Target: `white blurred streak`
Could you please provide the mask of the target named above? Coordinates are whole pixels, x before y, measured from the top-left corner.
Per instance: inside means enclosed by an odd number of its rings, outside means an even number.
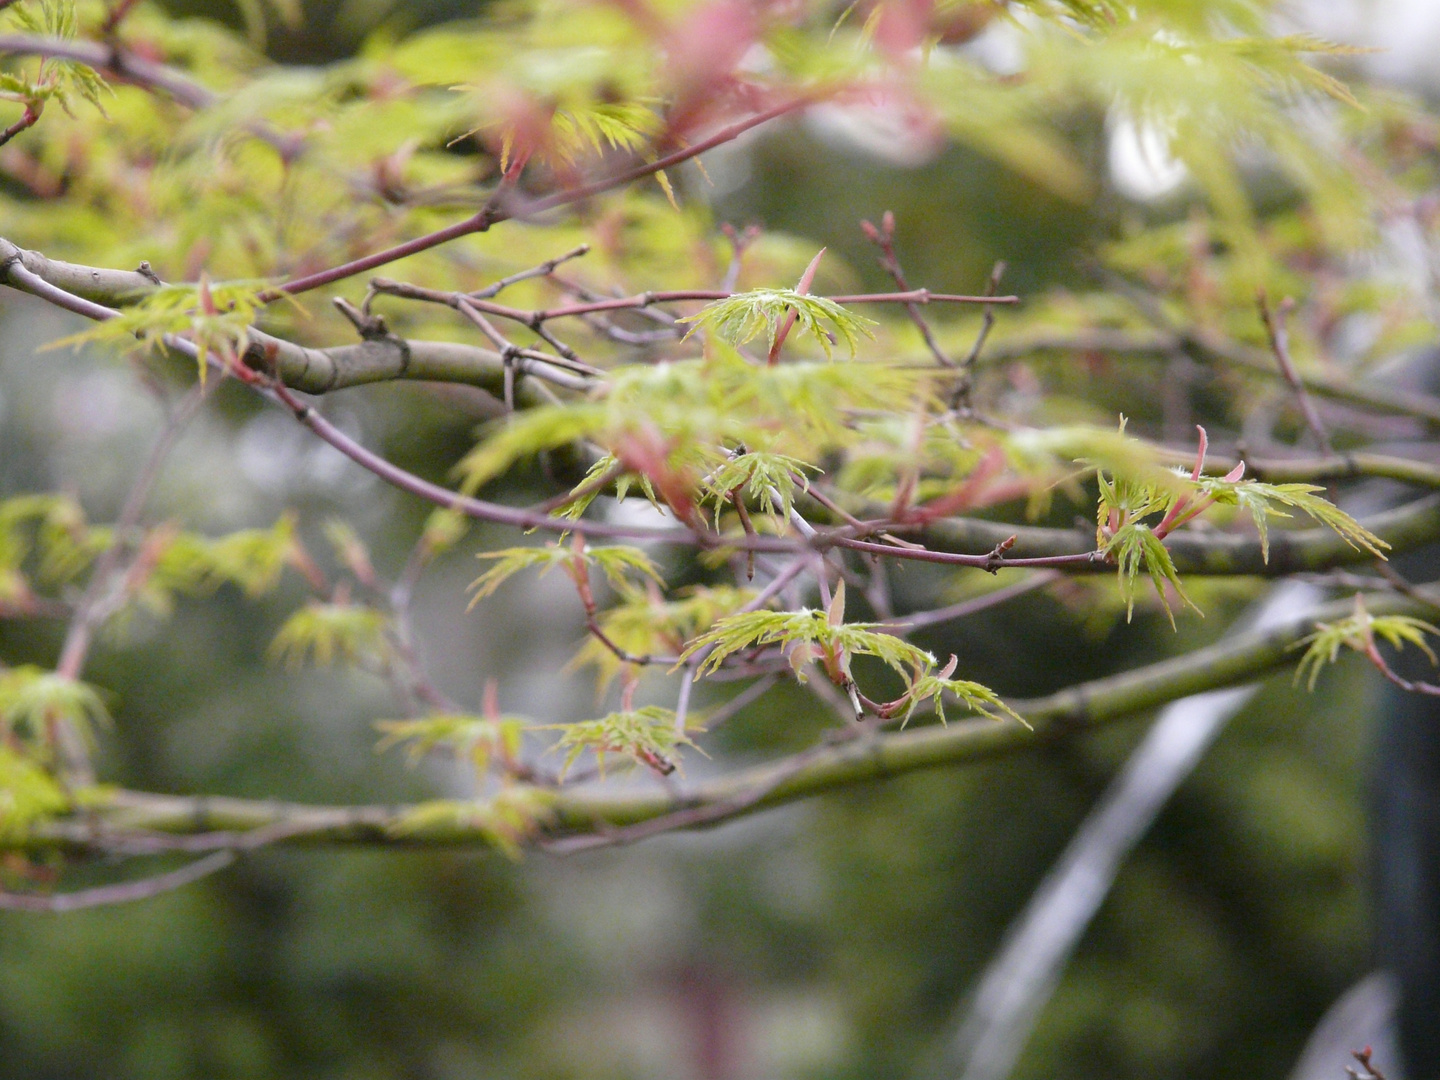
[[[1075,947],[1112,886],[1120,866],[1232,716],[1258,689],[1252,685],[1195,695],[1169,704],[1095,807],[1008,932],[1000,951],[982,975],[946,1061],[945,1075],[960,1074],[964,1080],[1005,1080],[1020,1057],[1040,1012],[1048,1002]],[[1264,628],[1292,621],[1314,606],[1322,594],[1318,588],[1297,581],[1278,585],[1237,624],[1237,629]]]
[[[1139,202],[1159,201],[1177,192],[1191,175],[1185,165],[1171,154],[1167,136],[1153,124],[1139,123],[1123,112],[1115,111],[1109,125],[1108,165],[1112,180],[1117,190],[1126,197]]]

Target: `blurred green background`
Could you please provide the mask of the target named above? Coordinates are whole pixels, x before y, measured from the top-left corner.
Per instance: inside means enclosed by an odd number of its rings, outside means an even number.
[[[1139,722],[1028,754],[814,800],[706,832],[568,858],[305,850],[263,851],[200,885],[139,905],[55,917],[0,912],[0,1078],[177,1078],[539,1078],[725,1080],[913,1077],[952,1030],[957,1008],[1011,920],[1143,730]],[[1371,683],[1343,663],[1312,697],[1277,678],[1232,725],[1126,866],[1015,1072],[1017,1080],[1283,1077],[1323,1009],[1368,966],[1363,796]],[[209,792],[335,802],[414,798],[454,789],[458,778],[375,752],[372,722],[389,714],[384,684],[363,674],[289,673],[264,663],[266,645],[299,588],[256,605],[226,593],[99,649],[88,677],[115,692],[116,727],[106,738],[103,779],[162,792]],[[1124,203],[1109,191],[1085,208],[1063,203],[991,162],[954,150],[915,168],[869,159],[812,124],[749,144],[715,203],[716,220],[760,223],[828,245],[861,279],[883,284],[856,224],[892,208],[911,282],[975,291],[997,258],[1008,261],[1007,286],[1023,293],[1080,280],[1078,256],[1119,228]],[[159,417],[121,364],[34,348],[70,327],[57,313],[7,294],[0,323],[0,496],[47,488],[75,491],[96,520],[112,516]],[[186,437],[157,495],[156,510],[212,530],[267,524],[292,505],[311,535],[333,514],[353,521],[393,573],[424,515],[276,415],[224,393]],[[474,705],[485,677],[498,677],[505,706],[551,719],[581,718],[593,705],[587,679],[555,676],[583,631],[559,574],[512,612],[501,602],[465,615],[463,590],[486,535],[473,535],[425,580],[419,614],[421,642],[448,691]],[[1088,621],[1082,597],[1072,605],[1031,597],[923,640],[1003,692],[1029,695],[1159,656],[1219,630],[1236,605],[1214,604],[1208,624],[1160,634],[1158,620]],[[341,420],[398,461],[436,476],[465,444],[475,420],[445,397],[395,386],[335,401]],[[452,0],[310,2],[301,28],[272,27],[267,48],[279,59],[315,63],[347,53],[383,20],[398,30],[478,9]],[[812,698],[781,689],[725,731],[720,750],[729,762],[775,745],[775,731],[812,734],[820,721]],[[0,622],[0,657],[53,664],[59,634],[41,623]],[[239,19],[228,3],[174,0],[174,10]],[[936,582],[917,573],[899,587],[921,596]],[[1100,155],[1099,128],[1076,141]]]

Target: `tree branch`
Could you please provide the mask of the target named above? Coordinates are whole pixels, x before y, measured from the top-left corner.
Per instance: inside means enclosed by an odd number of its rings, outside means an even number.
[[[1095,329],[1072,334],[1027,336],[990,344],[976,362],[977,366],[989,366],[1046,353],[1096,353],[1135,358],[1165,358],[1183,354],[1205,366],[1218,364],[1273,379],[1282,378],[1271,354],[1261,349],[1208,334],[1159,331],[1148,333],[1123,330]],[[1440,427],[1440,398],[1376,385],[1360,385],[1342,378],[1314,372],[1299,374],[1300,383],[1314,396],[1373,411],[1408,416],[1425,421],[1431,427]]]
[[[217,102],[219,97],[175,68],[144,59],[118,46],[85,40],[53,38],[37,35],[17,33],[0,35],[0,55],[26,55],[77,61],[110,78],[159,91],[191,109],[201,110]]]
[[[57,894],[34,894],[0,891],[0,910],[19,910],[33,912],[59,913],[144,900],[181,888],[225,868],[236,860],[234,851],[224,850],[212,853],[174,871],[134,881]]]
[[[582,790],[558,792],[551,819],[539,837],[555,839],[621,829],[684,812],[697,824],[709,825],[835,789],[927,769],[956,767],[1094,729],[1180,698],[1261,677],[1293,660],[1292,648],[1320,621],[1341,619],[1353,612],[1353,600],[1318,608],[1302,619],[1265,630],[1249,630],[1197,651],[1135,670],[1073,686],[1043,698],[1011,703],[1031,726],[977,719],[853,739],[843,744],[802,750],[803,768],[787,758],[705,784],[683,797],[664,791],[609,794]],[[53,822],[36,828],[28,837],[9,840],[10,847],[118,847],[127,836],[168,834],[177,839],[206,833],[208,845],[242,848],[253,829],[274,830],[270,842],[391,846],[484,846],[490,843],[481,829],[455,820],[430,822],[417,829],[409,819],[411,806],[327,807],[219,797],[190,797],[118,791],[80,820]],[[1391,593],[1365,597],[1366,608],[1374,614],[1425,614],[1426,603]],[[716,804],[726,804],[724,811],[691,813]]]
[[[538,528],[600,536],[626,536],[689,544],[714,542],[686,529],[644,529],[554,518],[458,494],[408,473],[358,444],[288,392],[285,387],[335,389],[345,371],[350,385],[411,374],[414,356],[401,340],[377,337],[357,345],[316,351],[252,330],[263,364],[284,383],[274,391],[303,424],[350,458],[402,490],[482,520],[529,529]],[[1045,529],[954,517],[929,523],[918,534],[926,549],[874,544],[835,531],[818,537],[813,546],[845,546],[880,556],[976,566],[993,572],[1001,568],[1058,566],[1077,572],[1106,570],[1108,565],[1094,556],[1094,536],[1087,530]],[[1185,531],[1166,538],[1177,570],[1180,574],[1280,576],[1347,565],[1372,559],[1329,530],[1274,531],[1267,563],[1257,538]],[[43,270],[69,283],[110,286],[140,280],[153,289],[154,279],[142,272],[108,271],[49,261],[0,238],[0,281],[92,319],[113,317],[114,310],[48,281]],[[1400,552],[1440,537],[1440,495],[1368,518],[1363,524]],[[1440,479],[1437,470],[1407,460],[1357,454],[1310,464],[1316,475],[1325,470],[1347,475],[1388,475],[1428,484]],[[421,369],[436,372],[463,367],[478,374],[477,352],[495,357],[493,372],[503,394],[504,358],[472,347],[428,343]],[[752,550],[794,551],[797,545],[769,537],[725,538],[724,544]],[[557,368],[551,377],[581,378]],[[1283,463],[1266,464],[1273,474],[1287,468]],[[393,374],[382,376],[379,370],[393,361]]]

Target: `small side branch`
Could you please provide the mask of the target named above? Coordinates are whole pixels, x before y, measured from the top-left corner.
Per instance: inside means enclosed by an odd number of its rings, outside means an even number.
[[[22,132],[33,126],[40,119],[41,109],[36,105],[27,103],[20,118],[0,132],[0,146],[5,145]]]
[[[893,246],[895,220],[893,213],[887,209],[878,228],[867,220],[861,222],[862,230],[871,243],[880,249],[879,264],[894,280],[902,292],[911,291]],[[955,362],[941,349],[917,304],[909,301],[906,305],[907,314],[920,332],[927,348],[940,366],[948,368],[956,367]],[[988,305],[985,318],[992,318]]]
[[[134,881],[71,892],[47,895],[0,891],[0,909],[50,913],[60,913],[145,900],[187,886],[228,866],[237,858],[235,852],[226,850],[211,853],[175,871]]]
[[[951,408],[958,411],[969,410],[971,403],[971,395],[974,384],[974,369],[995,323],[994,307],[987,305],[984,309],[981,328],[970,351],[961,363],[961,375],[957,382],[951,398]],[[986,295],[993,295],[998,289],[1000,281],[1007,267],[1005,262],[999,261],[994,266],[987,283]]]
[[[1283,377],[1294,393],[1305,421],[1323,453],[1329,457],[1334,452],[1330,438],[1290,354],[1286,316],[1293,307],[1293,301],[1286,299],[1273,311],[1263,290],[1257,294],[1258,309],[1266,330],[1270,346]]]

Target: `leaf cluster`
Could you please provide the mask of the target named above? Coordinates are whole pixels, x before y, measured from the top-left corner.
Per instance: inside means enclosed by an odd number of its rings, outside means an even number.
[[[628,364],[611,371],[603,389],[583,401],[537,408],[493,426],[484,440],[455,467],[466,491],[474,491],[527,457],[579,443],[590,443],[649,486],[646,495],[658,494],[674,479],[697,493],[703,478],[732,461],[727,447],[745,446],[748,453],[792,458],[799,470],[818,471],[813,464],[828,453],[856,442],[855,415],[873,410],[908,409],[931,398],[928,373],[887,362],[836,364],[800,362],[760,367],[721,347],[703,359],[652,364]],[[597,464],[590,473],[592,479],[606,470]],[[775,465],[776,457],[757,459]]]
[[[46,58],[41,60],[33,77],[13,72],[0,72],[0,97],[22,103],[31,114],[39,114],[49,102],[55,102],[70,116],[72,99],[78,96],[104,114],[101,97],[111,92],[107,83],[93,68],[74,60],[63,58]],[[77,24],[74,0],[30,0],[10,6],[9,13],[17,28],[32,34],[63,40],[71,40],[76,36]]]
[[[418,833],[432,834],[449,830],[464,834],[478,830],[496,849],[513,859],[519,859],[524,844],[535,836],[553,816],[554,795],[543,789],[527,785],[506,784],[489,799],[472,801],[438,800],[417,804],[390,827],[390,835],[400,840]]]
[[[442,749],[471,764],[478,778],[484,775],[495,761],[510,765],[518,761],[527,721],[513,716],[484,717],[467,714],[440,713],[410,720],[382,721],[376,724],[377,729],[385,733],[376,748],[381,751],[402,743],[406,744],[407,757],[412,764],[431,753]]]
[[[252,597],[261,595],[276,587],[284,568],[297,564],[303,557],[296,531],[296,518],[291,514],[284,514],[269,529],[246,529],[213,538],[190,532],[178,532],[167,536],[148,581],[145,598],[161,610],[167,609],[171,592],[204,593],[225,584],[233,584]]]
[[[638,709],[614,712],[598,719],[558,725],[562,733],[554,748],[565,753],[561,773],[568,773],[580,756],[588,751],[593,753],[601,777],[605,775],[607,756],[615,755],[634,765],[643,765],[662,775],[669,775],[679,767],[678,752],[683,746],[698,748],[686,731],[677,730],[675,711],[655,706],[648,706]]]
[[[1184,591],[1173,561],[1163,542],[1170,533],[1217,505],[1234,506],[1248,513],[1258,531],[1265,561],[1269,555],[1268,517],[1291,517],[1282,507],[1298,510],[1337,533],[1349,546],[1383,559],[1389,545],[1335,505],[1315,494],[1323,489],[1307,483],[1269,484],[1243,478],[1243,464],[1222,477],[1203,476],[1204,432],[1194,473],[1174,472],[1157,483],[1152,468],[1140,474],[1109,472],[1098,466],[1097,545],[1106,558],[1117,565],[1128,614],[1133,611],[1134,584],[1142,570],[1148,575],[1174,625],[1165,586],[1171,586],[1184,604],[1195,608]]]
[[[267,286],[265,282],[253,281],[210,283],[203,278],[197,285],[160,285],[110,318],[97,322],[85,330],[55,341],[50,347],[96,343],[125,347],[138,340],[146,349],[158,349],[169,336],[185,336],[196,344],[199,379],[204,383],[212,353],[224,365],[234,365],[250,343],[249,333],[264,305],[260,298]]]
[[[29,593],[24,566],[33,552],[39,556],[35,571],[40,579],[51,584],[66,584],[81,574],[113,539],[112,529],[89,525],[80,504],[71,496],[62,494],[28,494],[0,501],[0,602],[20,600]]]
[[[729,658],[748,650],[777,645],[786,653],[797,676],[803,680],[809,664],[817,660],[824,661],[836,682],[851,683],[850,662],[854,656],[873,656],[901,674],[915,669],[927,670],[936,664],[933,655],[898,637],[878,629],[878,624],[837,622],[824,610],[802,609],[798,611],[764,610],[738,613],[721,619],[712,629],[689,642],[680,659],[687,660],[706,650],[705,658],[696,669],[696,679],[716,671]]]
[[[18,753],[4,742],[0,742],[0,839],[10,842],[23,838],[35,824],[65,812],[70,808],[70,800],[54,777],[33,760]]]
[[[1315,631],[1295,644],[1292,649],[1306,648],[1294,675],[1295,684],[1305,678],[1307,689],[1313,690],[1322,668],[1336,661],[1342,649],[1352,650],[1365,655],[1374,655],[1377,637],[1400,651],[1407,643],[1416,646],[1434,663],[1440,662],[1425,636],[1440,635],[1440,628],[1415,617],[1400,615],[1373,616],[1365,607],[1361,593],[1355,595],[1355,613],[1348,618],[1334,623],[1317,623]]]
[[[1028,726],[1024,719],[1009,706],[991,689],[973,681],[950,678],[956,665],[956,657],[952,656],[946,667],[935,673],[921,675],[913,680],[906,695],[907,702],[902,724],[910,719],[921,703],[932,700],[934,709],[942,724],[947,722],[944,702],[948,694],[971,711],[993,720],[1001,720],[1008,717]]]
[[[82,739],[93,740],[93,727],[110,723],[110,716],[100,692],[91,685],[32,664],[0,669],[0,741],[30,747],[44,759],[49,759],[57,748],[61,726],[67,726]]]
[[[296,670],[308,661],[323,667],[336,662],[360,665],[385,662],[391,651],[387,633],[389,622],[385,614],[372,608],[352,603],[312,601],[291,614],[274,637],[268,651],[271,659]]]
[[[809,490],[805,470],[818,471],[817,467],[787,455],[762,451],[751,451],[741,448],[707,476],[700,488],[701,501],[713,501],[717,529],[722,511],[733,497],[738,497],[755,506],[763,513],[772,517],[777,531],[787,532],[796,489]]]
[[[1253,480],[1204,477],[1196,483],[1204,497],[1220,505],[1234,505],[1248,513],[1257,529],[1266,561],[1269,553],[1268,516],[1287,517],[1293,516],[1277,508],[1283,506],[1298,510],[1336,533],[1352,548],[1366,551],[1383,560],[1390,545],[1365,528],[1351,516],[1317,494],[1325,489],[1315,485],[1301,483],[1269,484]]]
[[[542,546],[518,547],[477,554],[477,559],[496,560],[496,564],[469,585],[472,594],[471,605],[492,594],[506,581],[521,571],[538,568],[542,576],[557,565],[563,567],[579,584],[587,579],[591,568],[598,568],[612,587],[623,593],[634,591],[638,580],[648,580],[663,586],[663,580],[650,557],[638,548],[626,545],[594,547],[579,543],[567,544],[558,541]]]
[[[741,347],[763,334],[768,348],[774,350],[783,324],[793,316],[795,328],[819,343],[827,359],[832,357],[834,344],[843,341],[852,357],[861,337],[873,336],[869,328],[874,322],[826,298],[803,294],[794,289],[775,289],[771,288],[739,293],[707,305],[700,313],[679,320],[693,324],[691,332],[697,329],[708,329],[735,346]]]

